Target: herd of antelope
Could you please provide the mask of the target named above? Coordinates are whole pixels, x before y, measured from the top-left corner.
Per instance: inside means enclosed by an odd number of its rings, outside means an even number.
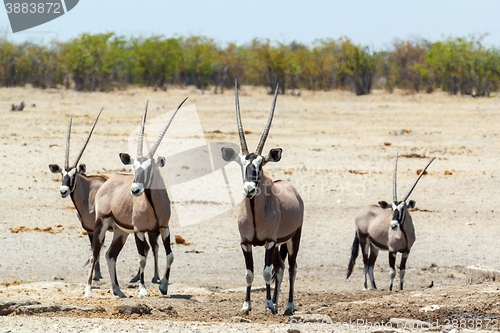
[[[53,163],[49,167],[51,172],[62,174],[61,197],[71,197],[82,226],[88,234],[91,247],[90,266],[87,284],[84,291],[85,297],[90,298],[92,294],[91,282],[102,278],[99,262],[100,251],[107,231],[113,232],[113,239],[105,255],[110,275],[113,294],[120,297],[126,297],[119,287],[116,271],[116,260],[129,234],[133,233],[140,261],[139,270],[131,282],[139,282],[139,297],[148,296],[144,280],[144,272],[148,251],[152,248],[154,259],[154,274],[152,282],[157,283],[162,294],[167,294],[171,266],[174,258],[170,243],[169,221],[171,216],[170,200],[159,169],[165,165],[165,157],[159,156],[155,159],[154,155],[178,111],[187,98],[175,110],[158,138],[147,154],[142,153],[148,103],[146,103],[138,138],[137,156],[133,158],[128,153],[119,153],[122,164],[133,166],[134,174],[117,174],[108,179],[100,176],[87,176],[85,163],[78,165],[103,110],[98,114],[74,163],[70,166],[69,157],[72,116],[67,131],[64,169]],[[262,168],[269,162],[280,162],[282,154],[282,148],[271,148],[266,155],[261,155],[271,127],[278,93],[277,86],[268,120],[255,152],[249,152],[241,119],[237,83],[235,89],[236,117],[241,149],[241,156],[231,148],[221,148],[221,154],[225,161],[238,163],[242,172],[244,197],[240,205],[237,221],[246,268],[246,296],[240,313],[247,314],[251,311],[251,288],[254,277],[252,246],[265,246],[265,264],[263,274],[266,285],[265,309],[275,315],[278,310],[278,298],[285,267],[284,261],[288,256],[289,272],[289,296],[284,315],[294,314],[294,285],[304,212],[304,203],[295,187],[287,181],[272,179]],[[406,261],[416,238],[410,211],[416,205],[413,200],[407,201],[418,182],[434,159],[434,157],[421,172],[401,202],[397,198],[397,166],[398,156],[396,156],[393,185],[393,203],[384,201],[363,208],[355,217],[356,231],[347,272],[347,279],[351,275],[360,247],[363,255],[365,281],[364,288],[368,290],[367,275],[370,279],[372,289],[377,290],[373,274],[375,261],[380,250],[389,251],[390,279],[389,290],[394,286],[396,253],[402,253],[399,290],[403,289]],[[166,271],[160,280],[158,270],[158,239],[160,235],[166,252]],[[271,297],[271,281],[275,282],[273,297]],[[145,238],[148,234],[149,245]]]

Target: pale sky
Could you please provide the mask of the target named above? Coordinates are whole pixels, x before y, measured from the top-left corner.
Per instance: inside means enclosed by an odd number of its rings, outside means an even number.
[[[214,0],[197,1],[185,0],[176,1],[158,0],[81,0],[75,8],[61,17],[37,27],[13,34],[9,24],[6,11],[0,8],[0,27],[10,40],[17,42],[28,40],[36,42],[47,42],[54,38],[66,40],[85,32],[92,33],[114,32],[128,37],[157,35],[176,36],[202,35],[213,38],[222,45],[226,42],[246,43],[256,37],[267,38],[287,43],[294,41],[310,43],[319,38],[338,38],[346,35],[356,42],[377,49],[387,49],[395,38],[408,39],[419,37],[434,41],[450,36],[467,36],[471,34],[490,33],[484,43],[500,47],[500,0],[456,0],[452,1],[428,0],[408,1],[398,0],[355,0],[331,1],[267,0],[230,1]]]

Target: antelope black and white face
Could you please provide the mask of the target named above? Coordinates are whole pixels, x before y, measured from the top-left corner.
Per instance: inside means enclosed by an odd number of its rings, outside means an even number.
[[[407,213],[408,213],[408,209],[413,209],[415,206],[415,200],[410,200],[408,204],[405,202],[395,202],[390,205],[384,201],[379,202],[380,208],[387,209],[391,208],[393,212],[393,216],[391,221],[390,226],[392,230],[397,230],[403,223]]]
[[[84,174],[86,170],[85,164],[80,164],[78,168],[76,167],[66,167],[62,169],[56,164],[50,164],[49,167],[52,173],[60,173],[62,176],[62,184],[60,188],[60,195],[64,198],[68,196],[74,190],[76,183],[76,177],[77,173]]]
[[[131,187],[131,193],[136,196],[141,195],[145,189],[151,188],[151,185],[156,167],[163,167],[165,164],[165,158],[160,156],[155,161],[149,157],[137,157],[137,159],[133,159],[129,154],[124,153],[120,153],[120,158],[123,164],[128,165],[132,164],[134,168],[134,181]]]
[[[233,160],[239,163],[242,168],[243,184],[243,193],[247,198],[252,199],[258,192],[258,188],[260,181],[263,166],[269,162],[277,162],[281,159],[282,149],[280,148],[271,149],[266,157],[261,156],[254,153],[240,156],[231,148],[222,148],[221,150],[223,159],[228,162],[233,161]]]

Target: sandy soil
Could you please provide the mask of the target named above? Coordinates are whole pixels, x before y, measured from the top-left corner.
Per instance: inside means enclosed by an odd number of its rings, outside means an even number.
[[[500,172],[498,168],[500,108],[500,98],[477,99],[450,96],[442,93],[408,95],[378,91],[369,96],[357,97],[348,92],[303,92],[301,96],[279,96],[275,117],[265,150],[275,147],[284,148],[282,162],[265,167],[273,179],[287,179],[299,189],[306,207],[296,286],[296,308],[298,312],[329,315],[334,322],[359,319],[386,320],[393,318],[415,318],[426,320],[453,318],[497,318],[500,314],[500,285],[466,286],[465,280],[466,267],[473,264],[500,267],[500,226],[497,222]],[[258,247],[254,252],[256,277],[254,284],[252,323],[235,323],[244,298],[245,270],[236,223],[236,208],[191,226],[183,223],[175,209],[171,222],[171,232],[184,238],[189,245],[173,245],[175,258],[168,297],[161,297],[156,284],[148,283],[150,298],[138,299],[137,285],[127,284],[139,266],[134,241],[128,241],[118,259],[118,275],[123,291],[130,297],[121,301],[109,293],[109,277],[104,258],[102,262],[103,280],[97,283],[93,299],[84,300],[81,293],[86,279],[89,244],[69,198],[60,199],[60,176],[49,173],[48,164],[63,164],[67,125],[70,115],[74,113],[71,158],[75,157],[100,107],[106,108],[81,161],[87,165],[87,174],[103,174],[107,176],[131,170],[121,164],[117,153],[128,151],[129,135],[139,123],[146,99],[150,101],[149,120],[172,110],[188,95],[187,106],[196,107],[206,140],[238,143],[234,113],[234,96],[230,90],[222,95],[204,94],[191,88],[155,92],[149,89],[132,89],[110,93],[81,93],[63,90],[1,89],[0,93],[0,171],[2,175],[0,205],[3,214],[0,218],[0,301],[19,300],[59,306],[38,311],[26,307],[0,319],[0,325],[11,329],[64,331],[64,327],[87,330],[98,324],[104,332],[125,327],[194,331],[244,330],[285,331],[289,328],[286,317],[265,315],[262,271],[264,250]],[[361,206],[391,199],[393,163],[397,151],[400,157],[398,182],[400,195],[404,195],[430,156],[437,158],[411,196],[419,208],[412,213],[418,238],[408,260],[404,292],[388,293],[388,266],[386,253],[380,253],[375,272],[380,292],[362,292],[362,262],[359,257],[352,277],[346,282],[345,271],[354,234],[353,218]],[[256,145],[267,118],[272,98],[263,89],[247,87],[241,91],[240,100],[248,143],[251,148]],[[170,142],[193,139],[173,125]],[[120,305],[145,304],[136,314],[118,310]],[[23,101],[28,105],[23,112],[10,112],[10,104]],[[421,308],[434,304],[442,306],[438,311],[420,312]],[[285,302],[288,285],[285,274],[281,302]],[[153,265],[150,259],[146,270],[147,280],[151,280]],[[165,253],[160,249],[160,269],[165,269]],[[200,202],[209,210],[218,203]],[[78,307],[61,309],[64,304]]]

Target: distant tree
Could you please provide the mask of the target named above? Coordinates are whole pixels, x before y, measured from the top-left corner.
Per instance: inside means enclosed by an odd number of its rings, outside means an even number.
[[[181,64],[183,71],[183,84],[193,84],[198,88],[203,90],[207,88],[210,83],[216,69],[220,65],[217,56],[218,48],[213,39],[202,37],[193,36],[183,40],[183,56]]]
[[[350,78],[356,95],[365,95],[370,93],[376,71],[376,54],[370,51],[368,47],[361,47],[363,46],[353,44],[349,39],[344,37],[340,41],[342,50],[341,55],[339,75],[345,77],[341,79]]]
[[[180,62],[182,55],[182,49],[181,45],[182,41],[180,38],[166,38],[163,36],[156,36],[145,39],[131,39],[131,61],[129,65],[133,74],[136,77],[134,81],[148,86],[163,87],[167,82],[171,82],[174,76],[179,70]]]
[[[287,87],[287,81],[288,77],[292,71],[292,65],[291,58],[292,54],[289,48],[284,44],[277,42],[277,45],[273,45],[269,39],[264,40],[254,39],[250,46],[251,54],[250,59],[252,70],[257,80],[255,81],[267,86],[269,94],[273,94],[277,84],[279,81],[281,93],[284,94]]]
[[[418,92],[422,89],[423,80],[422,75],[425,75],[423,64],[425,64],[427,56],[428,49],[423,41],[418,42],[395,40],[392,46],[392,49],[389,54],[390,65],[394,66],[393,76],[389,78],[398,87],[407,90]]]

